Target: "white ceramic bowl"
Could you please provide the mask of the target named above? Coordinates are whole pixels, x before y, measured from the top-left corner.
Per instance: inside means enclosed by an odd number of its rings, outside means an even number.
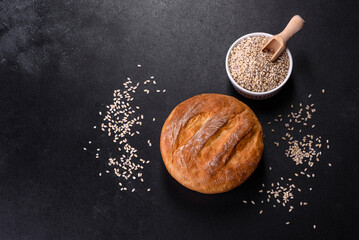
[[[289,67],[287,75],[283,82],[280,85],[273,89],[269,91],[263,92],[256,92],[250,91],[240,86],[233,78],[231,74],[229,69],[228,62],[229,56],[233,48],[241,41],[245,38],[252,36],[263,36],[272,37],[273,35],[267,33],[259,32],[254,32],[256,33],[251,33],[243,36],[234,42],[230,48],[229,49],[226,56],[225,63],[227,74],[229,78],[231,83],[238,93],[242,94],[241,95],[250,99],[261,100],[269,98],[273,96],[279,92],[281,88],[285,85],[289,78],[291,74],[293,66],[293,61],[292,56],[288,48],[286,50],[287,53],[289,58]]]

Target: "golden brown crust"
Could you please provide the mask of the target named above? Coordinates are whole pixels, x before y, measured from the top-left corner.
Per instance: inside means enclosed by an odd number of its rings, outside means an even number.
[[[179,104],[172,112],[167,119],[162,129],[160,144],[161,152],[164,163],[168,171],[176,180],[189,189],[203,193],[219,193],[228,191],[242,184],[255,170],[261,158],[263,150],[263,135],[262,128],[256,116],[248,106],[233,97],[219,94],[202,94],[191,98]]]

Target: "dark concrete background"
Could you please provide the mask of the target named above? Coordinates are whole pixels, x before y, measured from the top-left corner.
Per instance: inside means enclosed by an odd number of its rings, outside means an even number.
[[[257,1],[175,1],[69,0],[65,1],[1,0],[0,6],[0,239],[354,239],[357,233],[358,197],[358,96],[359,91],[358,64],[358,1]],[[309,206],[290,214],[285,209],[264,207],[264,215],[257,215],[260,207],[241,204],[242,199],[257,200],[259,183],[270,182],[286,173],[291,165],[283,165],[284,156],[278,156],[285,149],[275,149],[272,142],[277,133],[271,134],[269,127],[263,124],[267,142],[263,160],[255,173],[243,186],[225,194],[210,196],[198,194],[183,188],[168,175],[162,163],[158,145],[161,126],[172,109],[180,102],[198,93],[213,92],[233,95],[253,109],[262,123],[272,120],[278,114],[288,113],[290,104],[310,102],[306,97],[311,92],[317,109],[315,134],[331,140],[331,149],[324,154],[322,161],[332,162],[333,167],[329,169],[325,163],[316,168],[317,177],[309,181],[304,179],[298,185],[311,186],[314,190],[298,197],[297,201],[309,201]],[[98,178],[98,172],[105,169],[105,161],[96,161],[93,155],[82,150],[87,141],[98,137],[91,127],[101,121],[97,114],[112,98],[112,91],[121,87],[121,80],[129,76],[142,80],[154,74],[162,87],[168,89],[166,94],[148,103],[139,96],[145,114],[154,114],[158,120],[140,136],[139,142],[152,137],[154,146],[145,156],[153,162],[146,169],[151,192],[126,193],[119,191],[114,177]],[[307,22],[303,30],[291,40],[289,47],[294,58],[294,69],[289,83],[278,95],[269,100],[257,102],[245,99],[235,92],[227,79],[224,64],[225,54],[232,42],[244,34],[259,31],[278,33],[294,14],[300,14]],[[270,173],[267,166],[278,166]],[[319,227],[315,232],[312,227],[314,223]],[[323,87],[327,93],[320,94]],[[139,70],[136,64],[143,64]]]

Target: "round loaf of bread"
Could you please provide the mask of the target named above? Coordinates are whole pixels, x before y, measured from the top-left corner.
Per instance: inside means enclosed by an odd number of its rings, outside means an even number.
[[[240,185],[254,172],[261,158],[264,146],[263,141],[263,133],[261,125],[254,113],[249,107],[240,101],[233,97],[219,94],[202,94],[191,98],[179,104],[171,113],[167,119],[162,129],[160,143],[161,152],[164,163],[171,176],[184,186],[195,191],[208,194],[220,193],[228,191]]]

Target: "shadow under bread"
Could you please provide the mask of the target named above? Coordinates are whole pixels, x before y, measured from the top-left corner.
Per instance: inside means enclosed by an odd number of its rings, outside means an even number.
[[[266,177],[265,166],[265,159],[262,158],[257,168],[254,172],[243,184],[228,192],[216,194],[204,194],[190,190],[178,183],[168,172],[164,166],[162,166],[162,175],[161,177],[165,191],[169,200],[174,202],[175,205],[185,211],[189,211],[201,213],[208,212],[218,215],[222,215],[240,212],[245,212],[252,211],[244,205],[243,200],[250,202],[250,200],[257,202],[260,198],[258,191],[260,188]]]

